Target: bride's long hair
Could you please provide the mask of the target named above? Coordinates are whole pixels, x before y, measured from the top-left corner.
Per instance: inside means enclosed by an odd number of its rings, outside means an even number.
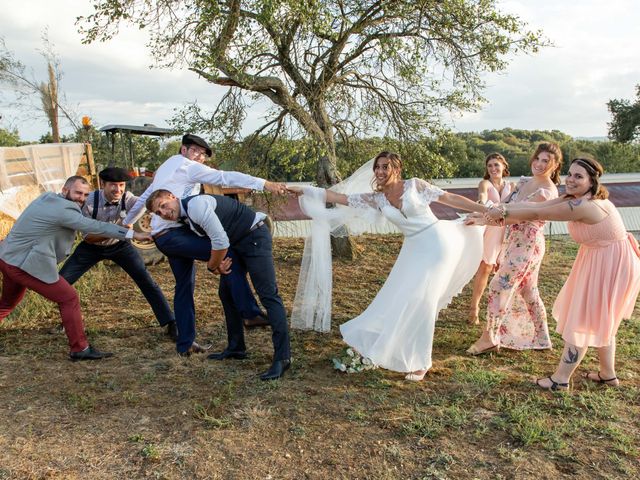
[[[382,191],[385,185],[379,185],[375,176],[375,170],[379,159],[384,158],[389,159],[389,164],[394,172],[396,172],[399,177],[401,177],[402,167],[402,162],[401,158],[399,154],[387,151],[381,151],[374,159],[372,168],[374,172],[374,176],[371,182],[372,187],[374,191],[378,192]],[[386,183],[393,179],[389,178]]]

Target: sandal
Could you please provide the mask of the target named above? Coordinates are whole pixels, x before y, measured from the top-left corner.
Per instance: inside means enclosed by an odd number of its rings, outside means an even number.
[[[419,370],[409,373],[405,376],[405,379],[409,381],[419,381],[423,380],[423,379],[426,374],[428,370]]]
[[[587,379],[599,384],[605,385],[611,387],[615,387],[619,386],[619,379],[615,376],[609,379],[603,379],[600,374],[600,372],[588,372],[583,375],[583,378]],[[597,375],[597,379],[592,377],[592,375]]]
[[[552,391],[567,390],[569,389],[569,383],[562,383],[554,381],[551,376],[540,378],[536,379],[536,385],[541,388]],[[548,379],[551,383],[550,387],[546,387],[540,384],[540,380],[546,380]]]
[[[488,347],[481,349],[477,347],[477,342],[470,347],[466,350],[466,353],[470,355],[475,356],[481,355],[486,353],[495,352],[499,352],[501,346],[497,345],[492,345]]]

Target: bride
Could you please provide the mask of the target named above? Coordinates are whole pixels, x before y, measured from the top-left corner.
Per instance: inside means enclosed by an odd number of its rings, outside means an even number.
[[[460,209],[484,213],[486,207],[459,195],[446,192],[417,177],[406,181],[401,178],[402,162],[398,154],[382,151],[373,161],[373,192],[347,195],[343,193],[311,187],[289,187],[292,192],[300,195],[301,208],[317,223],[329,217],[335,222],[336,215],[344,219],[349,216],[364,217],[373,222],[375,216],[382,215],[399,229],[405,238],[396,262],[383,286],[367,309],[359,316],[341,325],[340,330],[345,342],[380,367],[399,372],[409,372],[405,378],[414,381],[422,380],[432,363],[431,356],[435,322],[439,312],[458,294],[474,275],[482,256],[482,229],[464,226],[461,221],[439,221],[429,208],[429,204],[435,201]],[[322,289],[322,282],[310,283],[300,280],[292,317],[301,309],[300,303],[317,297],[317,291]],[[352,208],[324,209],[325,202],[345,205]],[[309,237],[312,242],[321,241],[317,236]],[[315,207],[308,201],[315,196]]]

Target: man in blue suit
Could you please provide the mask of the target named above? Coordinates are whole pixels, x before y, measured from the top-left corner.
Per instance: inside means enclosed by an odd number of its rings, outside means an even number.
[[[177,282],[186,281],[194,277],[194,260],[207,261],[207,270],[224,275],[229,271],[232,262],[227,256],[227,249],[233,248],[236,260],[242,263],[249,275],[262,304],[265,308],[271,328],[274,353],[271,367],[259,377],[263,380],[273,380],[281,377],[290,365],[290,341],[285,308],[278,292],[272,253],[272,241],[270,231],[264,223],[265,214],[253,211],[243,204],[229,197],[214,195],[197,195],[180,199],[167,190],[161,189],[151,193],[146,202],[146,208],[165,220],[189,224],[180,227],[179,241],[163,242],[163,236],[157,237],[155,241],[159,249],[168,256]],[[225,314],[228,339],[228,346],[223,352],[210,355],[209,358],[218,360],[226,358],[243,359],[247,357],[241,315],[225,282],[220,282],[219,293]],[[195,321],[186,316],[177,316],[178,330],[178,348],[190,345],[195,339]]]

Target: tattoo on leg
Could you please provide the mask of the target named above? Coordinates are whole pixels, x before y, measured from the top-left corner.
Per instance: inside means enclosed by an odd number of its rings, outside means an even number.
[[[567,354],[565,358],[563,358],[563,362],[567,364],[573,364],[577,362],[579,357],[579,351],[576,347],[574,351],[571,346],[570,348],[569,346]]]

